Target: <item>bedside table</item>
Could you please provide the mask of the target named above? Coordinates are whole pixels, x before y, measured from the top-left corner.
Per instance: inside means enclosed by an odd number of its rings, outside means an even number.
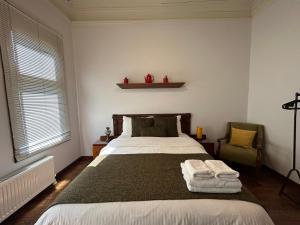
[[[106,140],[106,136],[100,136],[100,140],[96,141],[93,145],[93,150],[92,148],[93,154],[93,158],[96,158],[100,153],[102,149],[103,148],[112,140],[117,137],[113,136],[110,136],[109,139],[108,143]]]
[[[203,141],[199,141],[199,142],[211,156],[215,158],[216,155],[215,154],[214,143],[212,142]]]
[[[93,144],[93,150],[92,148],[93,154],[93,158],[96,158],[100,153],[100,152],[102,149],[103,148],[109,143],[105,141],[101,141],[99,140]]]
[[[212,142],[207,141],[206,139],[206,135],[203,135],[203,139],[198,139],[197,140],[196,135],[190,135],[191,139],[192,138],[198,142],[204,147],[207,152],[208,153],[213,157],[217,156],[215,154],[214,143]]]

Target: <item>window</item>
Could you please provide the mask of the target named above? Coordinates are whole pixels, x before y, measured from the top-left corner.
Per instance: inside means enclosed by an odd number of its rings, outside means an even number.
[[[13,7],[4,2],[0,1],[0,37],[1,55],[5,78],[5,83],[9,109],[14,149],[14,154],[16,161],[20,161],[46,149],[70,139],[71,135],[69,124],[65,83],[64,76],[63,49],[62,40],[56,33],[25,15]]]

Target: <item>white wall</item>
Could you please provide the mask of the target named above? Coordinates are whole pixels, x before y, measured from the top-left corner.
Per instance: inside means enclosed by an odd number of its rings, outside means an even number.
[[[300,1],[296,0],[280,1],[282,0],[274,0],[272,4],[259,12],[253,17],[252,24],[251,57],[250,72],[249,102],[248,109],[248,121],[260,123],[266,125],[267,142],[265,158],[266,164],[285,175],[292,165],[293,112],[281,109],[282,104],[292,100],[296,91],[300,92]],[[297,157],[298,169],[300,164],[300,153],[298,148],[298,155]],[[300,141],[300,132],[297,139]],[[300,129],[300,123],[298,123],[298,129]],[[294,179],[298,182],[300,180]]]
[[[175,20],[155,21],[89,22],[73,23],[73,32],[75,64],[78,87],[79,109],[83,150],[83,155],[91,155],[91,144],[104,132],[105,126],[112,126],[112,113],[157,113],[192,112],[192,132],[196,126],[203,126],[210,139],[215,139],[224,135],[226,121],[246,121],[247,109],[250,51],[250,19],[210,19],[206,20]],[[157,82],[162,80],[164,74],[168,75],[171,81],[186,81],[186,86],[180,89],[132,90],[123,90],[117,87],[115,83],[121,82],[126,75],[133,82],[143,82],[143,76],[147,73],[153,73]]]
[[[67,82],[69,106],[71,126],[72,136],[72,140],[57,146],[49,150],[16,164],[13,159],[13,151],[12,147],[6,102],[3,76],[2,72],[2,68],[0,68],[0,135],[0,177],[28,164],[46,155],[55,155],[55,170],[58,172],[80,156],[79,132],[78,125],[77,110],[76,89],[74,71],[72,46],[71,25],[70,21],[64,16],[51,4],[46,0],[28,0],[24,1],[16,0],[11,1],[16,6],[31,16],[38,19],[38,20],[54,29],[58,32],[63,35],[64,42],[65,64]]]

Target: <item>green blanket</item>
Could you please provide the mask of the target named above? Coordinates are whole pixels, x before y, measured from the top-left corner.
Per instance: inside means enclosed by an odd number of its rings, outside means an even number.
[[[204,160],[212,158],[207,154],[128,154],[126,155],[109,155],[100,163],[95,167],[86,167],[83,171],[58,197],[52,205],[59,204],[97,203],[114,202],[140,201],[157,200],[199,199],[214,199],[237,200],[247,201],[251,202],[258,203],[257,199],[247,190],[243,187],[241,193],[231,194],[223,194],[193,193],[188,191],[186,184],[181,172],[180,163],[188,159],[199,159]]]

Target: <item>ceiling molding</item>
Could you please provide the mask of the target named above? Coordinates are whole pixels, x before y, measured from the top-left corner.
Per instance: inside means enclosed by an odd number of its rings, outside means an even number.
[[[272,0],[125,0],[56,0],[49,0],[72,21],[86,21],[119,20],[140,20],[163,19],[178,19],[201,18],[247,18],[251,17],[253,9],[257,10],[261,6],[262,2]]]
[[[72,14],[71,16],[72,7],[71,9],[71,4],[69,4],[69,2],[65,0],[50,0],[50,2],[52,2],[56,8],[57,8],[65,15],[71,20]]]

